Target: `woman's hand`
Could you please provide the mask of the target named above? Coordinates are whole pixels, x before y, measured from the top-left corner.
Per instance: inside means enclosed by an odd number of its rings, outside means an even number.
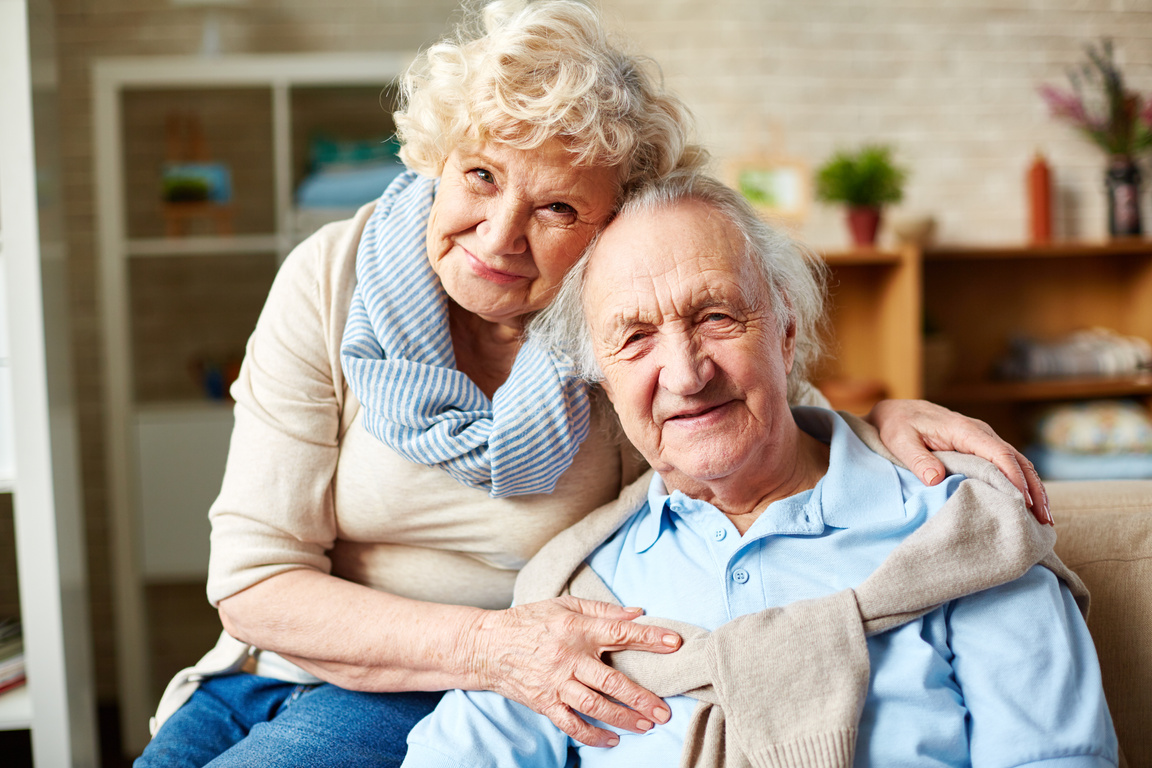
[[[601,661],[602,653],[624,649],[657,652],[671,652],[680,647],[681,639],[676,633],[657,627],[632,622],[643,611],[569,597],[563,597],[486,613],[475,630],[476,654],[474,662],[479,675],[479,686],[519,702],[544,715],[569,736],[589,746],[608,747],[618,744],[618,737],[610,731],[594,727],[575,713],[579,712],[623,730],[641,733],[669,719],[670,713],[664,701]]]
[[[945,477],[944,465],[929,451],[950,450],[978,456],[991,462],[1022,492],[1029,507],[1040,523],[1052,524],[1047,495],[1038,475],[1030,461],[1012,446],[1003,440],[984,422],[967,417],[936,404],[921,400],[883,400],[876,404],[866,419],[876,427],[885,446],[927,485],[934,485]]]

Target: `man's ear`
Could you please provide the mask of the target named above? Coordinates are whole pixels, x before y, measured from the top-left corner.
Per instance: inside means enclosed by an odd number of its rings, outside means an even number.
[[[785,366],[786,374],[790,374],[794,363],[797,328],[797,323],[794,315],[790,310],[790,315],[787,327],[782,335],[782,355]]]

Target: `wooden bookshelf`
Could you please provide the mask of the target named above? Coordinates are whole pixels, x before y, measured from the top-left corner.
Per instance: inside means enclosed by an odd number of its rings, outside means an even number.
[[[821,254],[829,269],[829,357],[816,373],[817,381],[829,382],[826,392],[851,393],[883,392],[887,397],[925,397],[986,420],[1005,437],[1020,444],[1028,439],[1027,422],[1036,407],[1059,401],[1115,397],[1152,398],[1152,373],[1117,377],[1084,377],[1021,382],[997,381],[992,373],[1015,336],[1052,341],[1073,331],[1096,326],[1152,340],[1152,240],[1136,238],[1101,242],[1062,242],[1039,246],[1010,245],[933,247],[922,252],[914,248],[832,251]],[[924,325],[936,328],[946,343],[952,363],[946,377],[925,369]],[[867,410],[858,402],[852,410]]]
[[[829,269],[829,325],[828,354],[813,377],[835,407],[859,413],[867,412],[875,401],[883,397],[922,397],[920,329],[921,300],[920,281],[920,253],[912,248],[895,250],[862,249],[821,253]]]
[[[950,376],[925,394],[929,398],[988,421],[1001,435],[1019,444],[1030,439],[1028,422],[1037,409],[1055,402],[1117,397],[1152,398],[1152,372],[1115,377],[1083,377],[1020,381],[998,381],[992,373],[1016,336],[1051,341],[1083,328],[1102,327],[1123,334],[1152,339],[1152,240],[1135,238],[1096,243],[1066,242],[1037,246],[940,247],[923,252],[923,304],[927,321],[947,339],[955,362]]]

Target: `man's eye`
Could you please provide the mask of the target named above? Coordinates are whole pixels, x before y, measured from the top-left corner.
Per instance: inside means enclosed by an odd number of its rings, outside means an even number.
[[[722,313],[715,312],[709,314],[705,316],[705,320],[709,322],[724,322],[730,319],[727,315]]]
[[[480,168],[475,168],[472,172],[482,181],[487,183],[494,184],[495,180],[494,175],[488,170]]]
[[[646,334],[641,331],[637,331],[628,336],[625,342],[625,346],[641,341],[646,338]]]

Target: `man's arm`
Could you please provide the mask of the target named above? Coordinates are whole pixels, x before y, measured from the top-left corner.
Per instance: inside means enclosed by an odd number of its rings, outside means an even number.
[[[509,766],[532,766],[536,768],[565,768],[570,740],[548,719],[517,703],[491,692],[454,690],[447,692],[433,712],[418,723],[408,736],[409,750],[401,768],[505,768]]]
[[[1104,697],[1098,660],[1087,626],[1071,594],[1050,570],[1036,565],[1021,578],[1007,584],[957,600],[947,608],[948,644],[953,654],[951,663],[970,715],[969,734],[972,764],[976,766],[1115,766],[1118,762],[1116,737]]]

